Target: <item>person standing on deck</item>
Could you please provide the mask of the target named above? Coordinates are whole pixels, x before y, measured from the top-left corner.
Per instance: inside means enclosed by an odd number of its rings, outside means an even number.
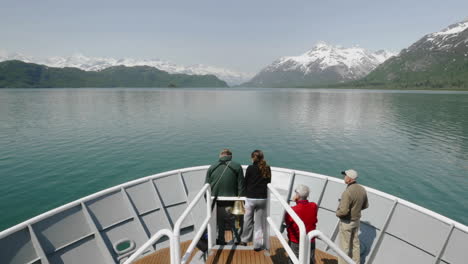
[[[360,224],[361,211],[369,207],[366,189],[357,183],[358,173],[354,170],[350,169],[340,173],[344,176],[344,181],[347,185],[346,189],[342,194],[338,208],[335,215],[340,219],[339,227],[340,243],[341,248],[356,264],[360,264],[360,242],[358,237]],[[338,263],[343,264],[347,263],[342,258],[338,258]]]
[[[264,235],[266,228],[267,191],[267,184],[271,183],[271,169],[264,159],[264,153],[260,150],[255,150],[251,153],[251,157],[253,164],[248,166],[245,177],[245,194],[246,198],[243,230],[240,244],[244,245],[253,240],[254,248],[255,251],[259,251],[266,248],[266,239]]]
[[[292,207],[292,209],[304,223],[307,234],[308,233],[316,229],[318,208],[317,204],[313,202],[309,202],[307,199],[309,195],[310,191],[308,186],[302,185],[298,185],[295,189],[295,193],[292,199],[297,205]],[[285,224],[287,228],[287,235],[289,240],[289,244],[296,257],[299,257],[299,247],[300,233],[299,228],[292,217],[287,213],[285,216]],[[315,238],[310,241],[310,250],[311,248],[309,264],[315,264]],[[288,263],[292,264],[293,263],[290,258]]]
[[[244,176],[242,167],[239,163],[232,161],[232,152],[228,149],[223,149],[220,153],[218,162],[210,167],[207,172],[205,182],[210,184],[213,197],[224,196],[239,196],[243,193],[244,185]],[[225,235],[226,223],[230,226],[237,241],[239,241],[239,236],[234,229],[234,222],[231,213],[234,202],[232,201],[216,201],[217,209],[217,217],[218,235],[217,244],[221,245],[225,245]]]

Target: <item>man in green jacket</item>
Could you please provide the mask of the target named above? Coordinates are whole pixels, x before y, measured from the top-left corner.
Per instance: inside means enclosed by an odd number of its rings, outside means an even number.
[[[218,162],[210,167],[207,172],[205,183],[209,183],[211,186],[212,195],[215,197],[228,196],[242,196],[244,189],[244,176],[242,167],[239,163],[232,161],[232,152],[228,149],[223,149],[220,154]],[[237,240],[239,240],[239,235],[234,228],[233,218],[230,212],[231,212],[234,201],[216,201],[217,209],[217,215],[218,235],[217,244],[223,245],[226,244],[224,236],[227,223],[230,226]]]
[[[361,212],[369,206],[366,190],[356,182],[358,175],[355,170],[350,169],[342,172],[344,177],[344,181],[347,185],[346,189],[342,194],[338,208],[335,215],[340,219],[339,228],[340,242],[340,246],[343,251],[358,264],[360,263],[360,242],[358,237],[360,224]],[[338,263],[343,264],[347,263],[342,258],[338,258]]]

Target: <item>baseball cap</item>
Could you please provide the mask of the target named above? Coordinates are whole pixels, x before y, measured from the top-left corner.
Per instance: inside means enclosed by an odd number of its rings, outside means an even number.
[[[349,170],[343,171],[342,170],[341,174],[349,177],[353,179],[357,179],[358,178],[358,174],[355,170],[351,169],[347,169]]]

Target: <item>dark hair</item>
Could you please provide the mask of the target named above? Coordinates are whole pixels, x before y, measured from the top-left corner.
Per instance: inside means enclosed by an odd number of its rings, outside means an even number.
[[[257,163],[260,170],[261,175],[265,178],[271,178],[271,171],[269,166],[264,159],[264,155],[262,151],[260,150],[254,150],[251,154],[251,159],[252,157],[254,164],[255,162]]]

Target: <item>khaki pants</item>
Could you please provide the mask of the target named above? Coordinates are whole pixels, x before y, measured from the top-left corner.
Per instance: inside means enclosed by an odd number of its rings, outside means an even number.
[[[360,243],[358,235],[359,232],[360,222],[359,220],[355,221],[351,221],[341,220],[339,224],[340,247],[346,255],[347,254],[356,264],[360,264]],[[338,264],[346,264],[343,258],[338,257]]]

